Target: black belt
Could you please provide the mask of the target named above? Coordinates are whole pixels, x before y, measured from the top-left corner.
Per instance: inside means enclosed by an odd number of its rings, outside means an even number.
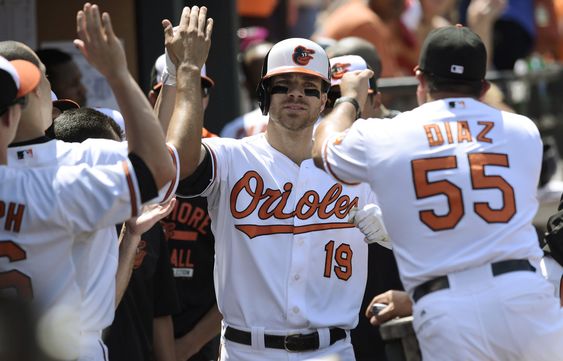
[[[509,260],[492,263],[491,266],[493,276],[497,276],[506,273],[516,271],[530,271],[535,272],[535,268],[531,265],[529,261],[524,259],[517,259],[513,260]],[[415,302],[427,294],[440,290],[450,288],[448,277],[446,276],[441,276],[425,282],[421,284],[414,289],[413,298]]]
[[[318,332],[306,334],[294,334],[285,336],[264,334],[264,343],[266,348],[284,349],[291,352],[302,352],[315,350],[319,349],[320,344]],[[252,345],[252,338],[251,333],[233,328],[229,326],[226,328],[224,336],[227,340],[247,345]],[[346,338],[346,330],[339,328],[330,328],[330,345],[331,345],[340,340]]]

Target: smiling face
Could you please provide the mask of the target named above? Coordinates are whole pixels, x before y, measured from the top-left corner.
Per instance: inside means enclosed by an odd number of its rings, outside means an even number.
[[[319,77],[297,73],[290,73],[274,76],[270,81],[271,100],[269,111],[270,120],[276,124],[288,130],[297,131],[313,126],[318,118],[320,113],[324,108],[327,96],[322,90],[322,81]]]

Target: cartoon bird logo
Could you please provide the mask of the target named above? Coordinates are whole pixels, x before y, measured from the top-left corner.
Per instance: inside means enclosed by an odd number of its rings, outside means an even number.
[[[310,60],[313,59],[312,53],[313,54],[315,54],[315,51],[313,49],[309,49],[303,46],[297,46],[294,50],[292,57],[293,60],[296,64],[304,66],[309,64]]]
[[[333,79],[341,79],[344,75],[347,71],[348,72],[351,65],[350,63],[337,63],[331,66],[331,75]]]

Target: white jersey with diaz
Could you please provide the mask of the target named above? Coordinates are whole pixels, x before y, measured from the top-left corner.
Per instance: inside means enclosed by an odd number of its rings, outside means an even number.
[[[214,172],[211,182],[202,195],[207,196],[213,231],[216,241],[215,284],[219,308],[226,324],[242,330],[261,329],[264,333],[285,334],[292,331],[306,333],[319,328],[336,327],[350,329],[356,326],[367,277],[367,246],[362,233],[346,220],[353,206],[363,207],[367,203],[375,203],[375,197],[368,186],[343,186],[315,167],[310,158],[298,165],[270,145],[262,133],[242,140],[212,138],[203,140],[212,157]]]
[[[26,299],[33,300],[41,314],[57,305],[66,305],[79,313],[81,305],[81,296],[75,275],[76,270],[71,253],[75,234],[110,226],[136,215],[141,205],[137,182],[131,162],[126,160],[117,164],[92,168],[85,165],[69,167],[47,167],[32,169],[16,169],[4,166],[0,167],[0,179],[2,186],[0,190],[0,220],[2,224],[0,231],[0,275],[2,292],[9,294],[15,293]]]
[[[538,207],[536,193],[542,157],[542,144],[538,130],[532,121],[526,117],[497,110],[470,98],[435,100],[391,119],[360,119],[346,132],[327,140],[323,150],[324,168],[338,179],[350,182],[367,182],[378,194],[386,227],[394,244],[394,249],[404,286],[410,292],[422,282],[460,270],[507,259],[529,259],[536,268],[542,255],[532,221]]]
[[[82,292],[82,306],[80,315],[82,322],[82,330],[100,332],[112,323],[115,311],[115,278],[118,262],[118,243],[115,225],[111,226],[91,232],[84,232],[76,235],[76,241],[72,252],[76,267],[76,278]],[[8,148],[8,166],[13,167],[40,167],[58,165],[74,165],[78,164],[97,165],[112,164],[127,159],[128,151],[127,142],[119,142],[103,139],[89,139],[81,143],[68,143],[58,140],[52,140]],[[170,147],[173,158],[177,159],[176,150]]]

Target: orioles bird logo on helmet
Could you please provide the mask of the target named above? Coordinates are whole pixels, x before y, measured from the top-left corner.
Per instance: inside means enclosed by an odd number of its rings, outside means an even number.
[[[304,66],[308,64],[311,59],[313,59],[314,58],[310,55],[315,53],[314,49],[309,49],[303,46],[297,46],[294,50],[292,57],[293,60],[296,64]]]
[[[331,75],[333,79],[341,79],[344,75],[347,71],[348,72],[351,65],[350,63],[337,63],[331,66]]]

